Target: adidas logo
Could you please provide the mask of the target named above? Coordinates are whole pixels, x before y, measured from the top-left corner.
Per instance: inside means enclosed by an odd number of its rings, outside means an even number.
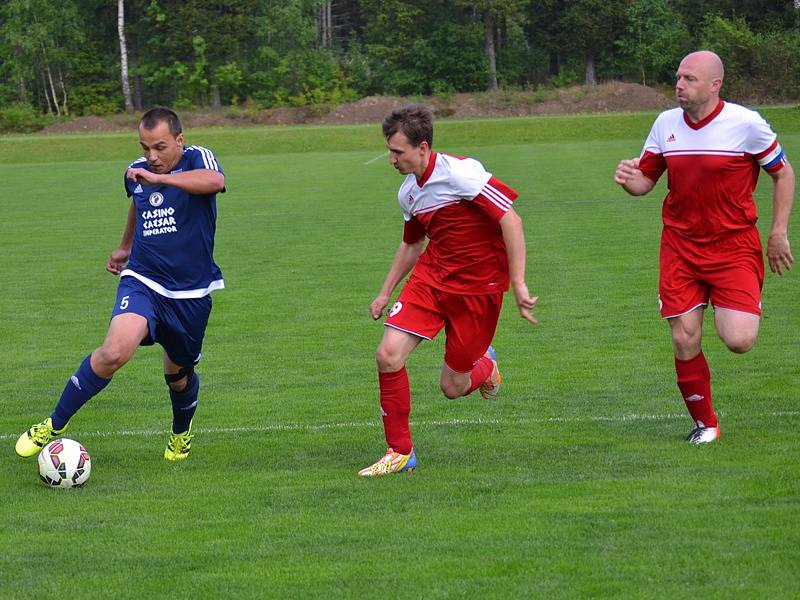
[[[693,394],[685,399],[686,401],[691,402],[695,402],[700,401],[704,399],[704,396],[697,394]]]
[[[143,191],[141,184],[138,184],[134,190],[134,193],[142,193]]]
[[[668,142],[672,142],[676,141],[676,138],[673,132],[667,139],[666,141]]]
[[[70,381],[74,384],[73,385],[80,390],[82,390],[78,377],[74,375],[70,377]]]

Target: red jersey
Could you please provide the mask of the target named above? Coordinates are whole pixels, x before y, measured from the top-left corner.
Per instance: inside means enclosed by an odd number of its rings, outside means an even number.
[[[411,245],[426,235],[429,239],[428,245],[413,269],[412,276],[437,289],[460,294],[489,294],[507,291],[509,284],[508,260],[499,222],[519,195],[516,191],[494,177],[476,160],[432,152],[427,169],[419,181],[414,174],[409,174],[400,186],[398,197],[405,219],[403,240]]]
[[[759,173],[759,166],[770,172],[778,171],[787,163],[776,136],[766,121],[756,112],[735,104],[720,101],[714,112],[699,123],[692,123],[681,108],[664,111],[656,120],[646,141],[640,161],[640,169],[650,180],[657,181],[664,171],[668,170],[668,192],[662,208],[663,225],[696,242],[708,242],[724,236],[730,232],[750,228],[757,222],[757,212],[753,197]]]

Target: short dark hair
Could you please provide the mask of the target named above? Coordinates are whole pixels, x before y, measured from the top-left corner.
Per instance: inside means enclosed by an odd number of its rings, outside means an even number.
[[[160,122],[166,122],[173,137],[176,137],[182,133],[182,124],[177,114],[172,110],[166,107],[156,106],[146,111],[140,119],[139,126],[147,130],[153,130]]]
[[[413,146],[417,147],[425,140],[431,148],[433,136],[433,115],[430,109],[420,104],[409,104],[395,110],[384,119],[382,126],[384,138],[387,139],[398,132],[402,132]]]

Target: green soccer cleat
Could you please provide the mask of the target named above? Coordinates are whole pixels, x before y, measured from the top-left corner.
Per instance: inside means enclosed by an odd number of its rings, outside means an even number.
[[[487,400],[494,398],[496,396],[500,389],[502,378],[498,368],[495,351],[491,344],[484,355],[491,360],[493,364],[493,368],[491,374],[484,383],[480,385],[479,390],[482,397]]]
[[[362,477],[375,477],[387,475],[395,473],[412,472],[416,469],[417,461],[413,449],[410,454],[406,455],[395,452],[392,448],[388,448],[387,453],[377,462],[359,471],[358,475]]]
[[[59,436],[66,430],[67,426],[59,430],[55,430],[52,425],[52,420],[49,416],[47,419],[33,426],[19,437],[16,443],[15,449],[17,454],[22,457],[31,457],[39,453],[45,445],[55,438]]]
[[[191,443],[194,436],[191,432],[192,425],[190,421],[189,430],[185,432],[176,434],[171,432],[170,438],[164,452],[164,459],[171,461],[177,461],[186,459],[189,455],[191,448]]]

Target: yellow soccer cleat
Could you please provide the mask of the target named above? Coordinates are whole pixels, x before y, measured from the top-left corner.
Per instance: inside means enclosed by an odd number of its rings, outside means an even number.
[[[362,477],[377,477],[397,473],[412,472],[416,469],[417,461],[413,449],[410,454],[406,455],[395,452],[392,448],[388,448],[387,453],[377,462],[359,471],[358,475]]]
[[[15,449],[17,454],[22,457],[30,457],[39,453],[46,444],[63,433],[66,429],[66,426],[60,430],[53,429],[52,420],[49,416],[47,419],[33,426],[19,437],[16,443]]]
[[[480,385],[479,390],[482,397],[487,400],[494,398],[496,396],[500,389],[502,378],[499,371],[496,359],[496,354],[491,344],[484,355],[491,360],[493,364],[493,369],[490,375],[484,383]]]
[[[176,434],[171,432],[170,438],[164,452],[164,459],[171,461],[176,461],[183,460],[187,458],[191,449],[191,442],[194,436],[191,432],[192,425],[190,421],[189,430],[185,432]]]

